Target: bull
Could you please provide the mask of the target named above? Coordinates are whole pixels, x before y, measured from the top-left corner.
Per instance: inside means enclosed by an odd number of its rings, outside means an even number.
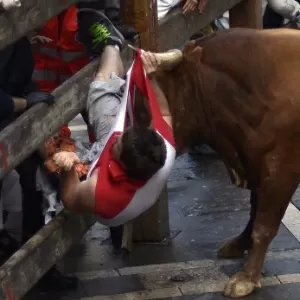
[[[300,181],[300,60],[300,34],[298,30],[283,29],[269,30],[232,29],[216,33],[201,39],[188,42],[182,51],[176,50],[163,54],[156,54],[161,69],[157,72],[157,79],[168,101],[173,121],[173,128],[179,154],[186,150],[196,138],[207,144],[219,154],[226,166],[233,182],[239,187],[248,188],[251,192],[250,201],[251,205],[250,220],[241,234],[224,244],[219,251],[219,256],[223,258],[239,258],[249,254],[243,270],[234,275],[225,286],[224,294],[233,298],[249,295],[256,287],[260,287],[260,276],[267,250],[272,240],[276,235],[288,205]]]

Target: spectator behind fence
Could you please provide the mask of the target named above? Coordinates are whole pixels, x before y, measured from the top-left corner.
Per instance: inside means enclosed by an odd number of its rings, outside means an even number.
[[[27,109],[38,103],[45,102],[50,104],[53,103],[53,96],[45,92],[39,92],[32,82],[33,64],[33,60],[30,41],[27,37],[23,37],[13,44],[0,51],[0,105],[1,103],[0,118],[1,130],[8,125]],[[22,190],[23,222],[23,241],[26,241],[40,229],[43,225],[42,207],[43,199],[42,193],[37,191],[36,186],[36,172],[40,163],[40,159],[38,153],[33,153],[16,168],[20,177],[20,183]],[[58,288],[73,288],[77,283],[74,278],[64,277],[53,267],[43,279],[41,283]]]
[[[14,252],[20,247],[22,240],[22,194],[21,187],[19,181],[19,176],[17,172],[13,170],[4,177],[2,181],[2,191],[0,188],[0,265]]]
[[[158,0],[157,3],[158,19],[160,19],[167,15],[168,12],[174,7],[178,5],[182,5],[182,10],[183,14],[187,14],[194,11],[198,8],[198,10],[201,14],[204,9],[207,3],[207,0]]]
[[[288,20],[296,23],[300,23],[300,0],[267,0],[267,4],[263,18],[263,29],[279,28],[283,25],[284,19],[288,19]]]

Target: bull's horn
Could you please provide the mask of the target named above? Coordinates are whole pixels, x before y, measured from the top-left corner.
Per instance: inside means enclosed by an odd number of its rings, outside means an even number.
[[[181,51],[177,49],[173,49],[163,53],[154,53],[156,57],[158,62],[162,69],[169,69],[169,70],[173,68],[182,61],[182,58],[183,56]]]
[[[183,56],[181,51],[177,49],[173,49],[163,53],[154,53],[161,68],[166,69],[170,69],[174,68],[177,64],[181,62]],[[138,49],[128,43],[129,48],[130,48],[135,51]]]

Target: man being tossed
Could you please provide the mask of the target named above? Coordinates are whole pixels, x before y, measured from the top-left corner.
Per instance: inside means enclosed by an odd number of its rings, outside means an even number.
[[[125,74],[120,52],[123,42],[123,38],[106,17],[99,12],[90,12],[82,12],[81,18],[87,18],[93,25],[96,17],[100,25],[105,28],[105,36],[93,36],[93,32],[86,28],[80,37],[91,53],[102,53],[100,65],[94,80],[91,84],[87,102],[89,120],[98,142],[103,141],[110,131],[111,126],[118,111],[125,83],[122,78]],[[149,179],[164,166],[167,156],[167,150],[164,140],[155,130],[145,126],[134,125],[128,127],[123,134],[118,136],[112,145],[110,150],[113,161],[113,165],[117,165],[118,172],[126,174],[125,181],[132,181],[137,183]],[[65,207],[74,211],[99,214],[97,207],[105,200],[109,206],[109,199],[99,199],[96,191],[101,173],[97,167],[93,171],[90,177],[85,182],[80,182],[74,168],[79,159],[75,153],[67,152],[61,152],[54,155],[54,160],[61,169],[61,179],[62,187],[61,196]],[[154,77],[150,76],[157,70],[158,62],[152,53],[144,52],[141,58],[155,94],[163,118],[171,129],[171,119],[168,104]],[[97,44],[93,44],[96,40]]]

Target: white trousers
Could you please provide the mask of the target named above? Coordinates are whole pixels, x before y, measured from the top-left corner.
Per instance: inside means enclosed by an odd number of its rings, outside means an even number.
[[[268,0],[268,3],[271,8],[276,12],[281,15],[285,18],[290,20],[294,20],[297,13],[298,12],[300,11],[300,5],[297,1],[293,0]]]
[[[184,0],[158,0],[157,2],[158,20],[164,17],[170,10]]]

